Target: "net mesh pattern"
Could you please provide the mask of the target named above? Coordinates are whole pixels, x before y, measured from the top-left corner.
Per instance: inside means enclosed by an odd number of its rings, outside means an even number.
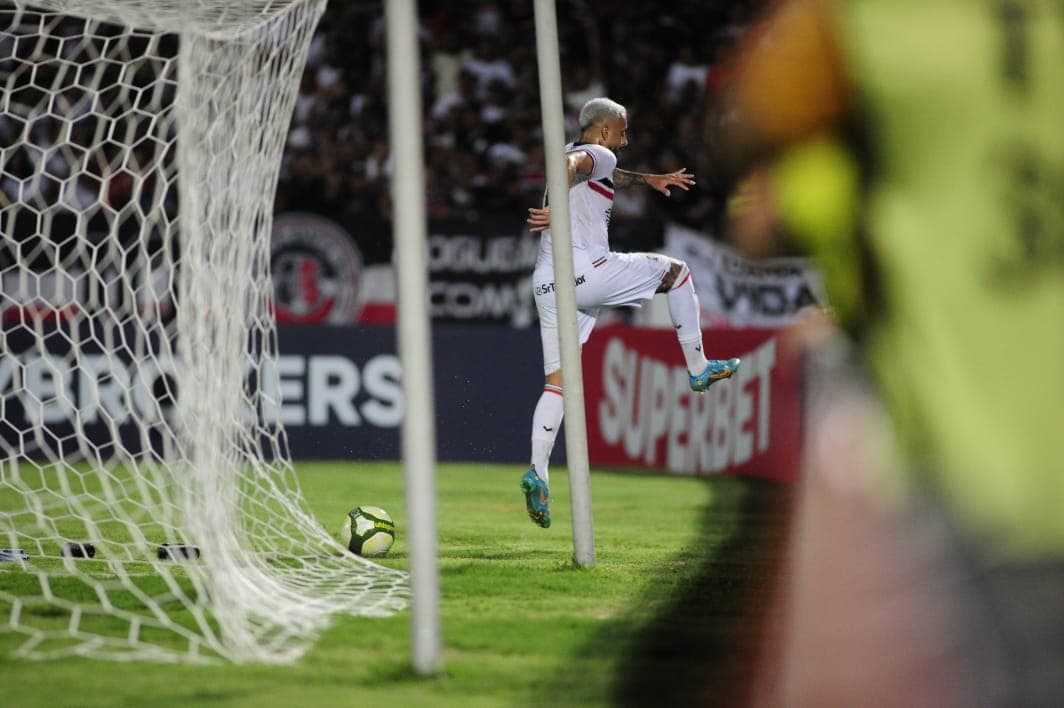
[[[407,575],[347,554],[313,518],[299,490],[280,421],[281,397],[269,270],[271,211],[283,146],[310,38],[325,0],[53,1],[27,5],[0,2],[0,449],[0,547],[23,550],[0,562],[0,628],[23,636],[16,653],[31,658],[82,655],[123,660],[286,662],[300,656],[336,612],[384,617],[407,606]]]

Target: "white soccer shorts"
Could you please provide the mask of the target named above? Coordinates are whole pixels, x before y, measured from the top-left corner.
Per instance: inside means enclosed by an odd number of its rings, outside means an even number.
[[[612,253],[592,255],[582,250],[574,249],[574,270],[576,286],[577,324],[581,346],[587,341],[593,329],[601,307],[640,307],[642,302],[654,296],[674,261],[666,256],[648,253]],[[560,370],[560,352],[557,327],[557,314],[553,266],[549,259],[541,259],[533,274],[533,291],[539,317],[545,375]]]

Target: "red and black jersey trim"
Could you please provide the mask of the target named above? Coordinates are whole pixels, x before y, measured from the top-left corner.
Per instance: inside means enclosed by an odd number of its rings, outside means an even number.
[[[602,183],[610,181],[603,179],[604,180],[588,181],[587,184],[589,188],[612,201],[614,198],[614,191],[612,188],[612,182],[609,187]]]
[[[607,257],[603,257],[593,262],[592,265],[595,269],[603,265],[607,262]]]

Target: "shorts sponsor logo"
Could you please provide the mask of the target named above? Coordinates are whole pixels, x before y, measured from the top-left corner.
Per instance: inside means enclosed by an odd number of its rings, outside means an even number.
[[[535,295],[538,296],[546,295],[555,291],[555,283],[552,282],[536,285],[535,290]],[[586,282],[586,276],[582,275],[574,279],[574,286],[580,286]]]

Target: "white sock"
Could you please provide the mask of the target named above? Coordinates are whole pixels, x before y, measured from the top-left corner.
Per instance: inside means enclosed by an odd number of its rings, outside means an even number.
[[[703,352],[700,324],[700,307],[689,269],[685,266],[680,276],[679,284],[666,293],[668,308],[685,360],[686,366],[691,375],[698,375],[704,371],[708,362]]]
[[[546,384],[533,414],[531,444],[532,451],[531,464],[537,474],[544,482],[549,484],[549,460],[563,417],[563,405],[562,388]]]

